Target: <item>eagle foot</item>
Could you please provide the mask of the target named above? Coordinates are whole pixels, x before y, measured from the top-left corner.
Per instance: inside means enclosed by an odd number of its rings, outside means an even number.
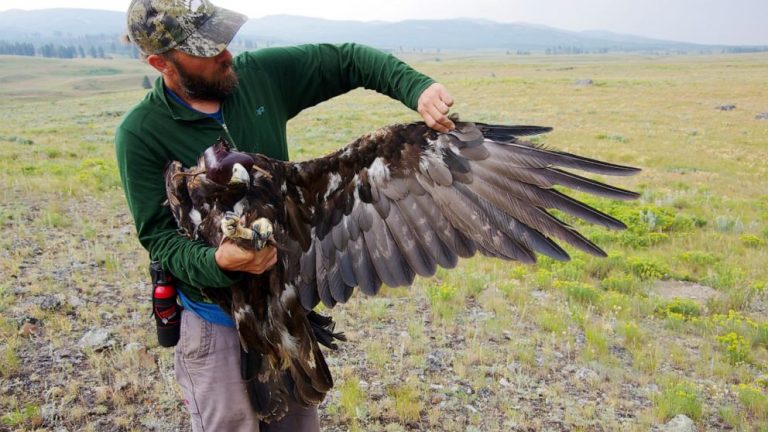
[[[265,218],[259,218],[251,224],[251,228],[247,228],[242,225],[240,216],[233,212],[227,212],[221,222],[221,229],[224,236],[233,239],[242,239],[251,241],[256,250],[261,250],[272,236],[273,232],[273,225]]]
[[[251,237],[251,233],[247,232],[247,229],[243,227],[240,222],[240,216],[233,212],[227,212],[221,222],[221,229],[224,236],[228,238],[235,239],[239,238],[250,239]]]
[[[252,241],[254,246],[256,250],[262,249],[266,244],[268,240],[272,237],[273,231],[273,227],[271,223],[265,218],[259,218],[253,222],[251,226],[252,236]]]

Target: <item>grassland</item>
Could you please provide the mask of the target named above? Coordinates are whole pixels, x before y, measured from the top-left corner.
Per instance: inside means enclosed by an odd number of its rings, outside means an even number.
[[[628,223],[628,231],[608,232],[578,223],[578,227],[610,253],[601,261],[574,251],[568,264],[543,259],[535,266],[522,266],[478,257],[407,289],[387,289],[376,299],[358,295],[332,312],[351,341],[328,357],[338,384],[321,408],[325,430],[459,430],[646,431],[681,413],[694,420],[699,430],[768,431],[768,269],[768,122],[754,117],[768,110],[767,55],[648,57],[643,56],[412,58],[413,65],[449,86],[457,101],[454,110],[470,121],[551,125],[556,130],[538,140],[552,147],[644,168],[642,175],[620,180],[619,185],[643,192],[638,202],[589,201]],[[149,313],[147,258],[139,246],[121,192],[113,156],[112,135],[121,114],[142,97],[141,79],[150,69],[137,62],[115,60],[65,61],[3,57],[0,63],[0,301],[0,430],[175,430],[188,425],[172,374],[172,351],[157,346]],[[357,91],[303,113],[289,124],[291,157],[302,160],[329,151],[378,126],[417,118],[400,104],[366,91]],[[104,342],[91,347],[78,344],[87,331],[99,328],[109,330]],[[735,104],[733,111],[715,110],[715,106]]]

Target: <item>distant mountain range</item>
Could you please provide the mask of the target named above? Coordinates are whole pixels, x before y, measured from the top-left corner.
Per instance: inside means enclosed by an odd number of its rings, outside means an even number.
[[[398,22],[382,22],[338,21],[287,15],[277,15],[256,19],[250,19],[239,32],[235,44],[245,49],[267,45],[282,45],[311,42],[358,42],[389,50],[443,50],[447,51],[486,50],[504,50],[516,52],[541,52],[564,53],[599,52],[707,52],[765,50],[767,47],[739,47],[719,45],[706,45],[660,40],[600,31],[573,32],[537,25],[514,23],[502,23],[478,19],[426,20],[410,20]],[[29,11],[15,10],[0,12],[0,41],[11,42],[64,44],[125,33],[125,13],[111,11],[61,8]]]

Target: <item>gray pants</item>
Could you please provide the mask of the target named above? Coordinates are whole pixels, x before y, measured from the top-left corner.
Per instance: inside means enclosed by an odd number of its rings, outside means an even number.
[[[260,425],[251,408],[243,382],[240,375],[240,362],[239,339],[235,329],[216,325],[202,319],[192,312],[187,310],[182,315],[180,340],[175,349],[175,373],[184,397],[184,403],[190,414],[193,432],[243,431],[280,432],[284,431],[311,432],[320,431],[317,407],[303,407],[294,401],[290,403],[288,413],[280,422]]]

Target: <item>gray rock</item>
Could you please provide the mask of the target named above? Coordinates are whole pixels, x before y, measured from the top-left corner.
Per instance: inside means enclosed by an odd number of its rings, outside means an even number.
[[[51,295],[44,297],[40,303],[40,308],[44,310],[58,310],[61,306],[61,300],[56,296]]]
[[[41,415],[46,423],[50,424],[54,423],[57,412],[55,404],[46,404],[41,407]]]
[[[720,105],[716,107],[715,108],[722,111],[731,111],[736,109],[736,105],[734,104],[723,104],[725,105]]]
[[[67,300],[68,300],[69,305],[74,309],[80,308],[81,307],[85,305],[84,301],[78,297],[74,295],[70,295]]]
[[[591,79],[578,79],[574,81],[574,85],[579,86],[590,86],[594,84],[593,80]]]
[[[77,345],[82,348],[89,348],[98,351],[108,348],[114,345],[114,341],[110,339],[110,330],[101,328],[91,330],[84,334]]]
[[[757,114],[755,118],[757,120],[768,120],[768,112],[764,112]]]
[[[645,395],[649,397],[659,392],[659,386],[655,384],[651,383],[643,387],[641,390]]]
[[[581,368],[576,371],[575,375],[579,380],[586,381],[595,381],[599,379],[599,375],[594,371],[588,368]]]
[[[126,344],[123,348],[124,351],[127,352],[139,351],[140,350],[145,349],[144,345],[140,343],[136,342],[133,342]]]
[[[698,432],[694,423],[691,419],[684,415],[681,414],[676,416],[667,423],[656,430],[662,432]]]

